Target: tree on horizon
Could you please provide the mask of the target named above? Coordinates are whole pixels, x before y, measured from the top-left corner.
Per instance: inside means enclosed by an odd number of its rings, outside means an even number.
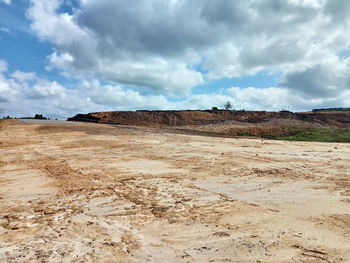
[[[230,101],[227,101],[224,106],[224,109],[227,110],[231,110],[232,108],[232,103],[231,105]]]

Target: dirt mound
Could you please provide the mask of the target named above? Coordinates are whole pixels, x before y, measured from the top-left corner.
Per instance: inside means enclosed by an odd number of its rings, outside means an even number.
[[[330,126],[343,128],[350,127],[350,112],[320,112],[314,113],[310,112],[302,113],[295,113],[286,111],[278,112],[254,111],[248,111],[206,110],[202,111],[198,110],[185,110],[183,111],[124,111],[102,112],[98,112],[86,114],[78,114],[67,121],[77,121],[126,125],[166,126],[206,125],[211,124],[218,124],[231,121],[247,123],[262,123],[277,119],[284,120],[299,121],[326,126]]]

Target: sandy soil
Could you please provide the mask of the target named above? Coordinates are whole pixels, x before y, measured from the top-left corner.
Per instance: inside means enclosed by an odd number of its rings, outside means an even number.
[[[0,126],[0,262],[286,262],[350,262],[350,144],[269,141],[256,139],[220,138],[156,132],[152,129],[88,124],[65,125],[27,124],[11,121],[1,121]]]

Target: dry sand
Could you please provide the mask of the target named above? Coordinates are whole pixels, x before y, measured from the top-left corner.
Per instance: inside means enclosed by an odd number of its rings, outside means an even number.
[[[150,129],[89,124],[64,125],[40,124],[26,124],[13,121],[1,121],[0,126],[0,262],[287,262],[350,262],[350,144],[271,141],[255,139],[220,138],[164,133]]]

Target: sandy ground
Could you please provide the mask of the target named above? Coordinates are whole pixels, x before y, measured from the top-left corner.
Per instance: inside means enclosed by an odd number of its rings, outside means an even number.
[[[287,262],[350,262],[350,144],[269,141],[256,139],[219,138],[156,132],[152,129],[88,124],[65,125],[43,124],[26,124],[13,121],[1,121],[0,126],[0,262]]]

